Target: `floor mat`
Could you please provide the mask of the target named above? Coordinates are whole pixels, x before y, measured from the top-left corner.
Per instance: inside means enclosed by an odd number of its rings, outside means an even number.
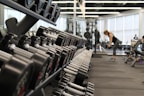
[[[92,58],[91,61],[91,68],[88,75],[89,75],[88,81],[94,83],[95,85],[95,93],[94,91],[95,96],[143,96],[144,92],[144,86],[143,82],[144,78],[144,67],[142,68],[141,69],[142,64],[137,64],[136,67],[132,68],[129,64],[125,64],[124,61],[123,56],[116,56],[117,59],[116,62],[108,62],[111,57],[112,56],[104,55],[99,55],[103,57],[101,58]],[[96,56],[100,56],[98,55],[96,54]]]

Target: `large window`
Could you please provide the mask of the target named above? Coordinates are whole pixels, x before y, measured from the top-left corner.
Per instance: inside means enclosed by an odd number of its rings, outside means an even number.
[[[35,26],[36,26],[36,29],[40,28],[38,27],[41,26],[48,27],[52,27],[58,29],[62,31],[65,31],[67,26],[66,27],[67,20],[66,22],[67,19],[63,17],[59,17],[57,21],[56,22],[56,26],[53,25],[41,20],[38,21]]]
[[[106,23],[108,24],[107,27],[108,27],[107,29],[114,34],[117,38],[121,40],[123,44],[129,44],[129,45],[131,44],[131,40],[132,40],[135,34],[137,34],[138,37],[139,35],[139,16],[138,14],[134,14],[132,15],[122,16],[110,18],[107,19],[108,22]]]
[[[78,25],[79,23],[80,29],[80,34],[83,36],[86,31],[86,21],[82,20],[77,21]]]
[[[116,17],[116,23],[115,28],[116,26],[115,31],[114,33],[115,35],[119,40],[123,41],[123,17]]]
[[[114,33],[116,30],[116,18],[112,18],[108,19],[108,30]]]
[[[124,19],[124,34],[123,38],[124,36],[124,40],[126,43],[127,41],[129,45],[130,44],[132,39],[133,39],[134,35],[137,34],[135,35],[139,36],[139,15],[137,14],[133,15],[125,16]]]

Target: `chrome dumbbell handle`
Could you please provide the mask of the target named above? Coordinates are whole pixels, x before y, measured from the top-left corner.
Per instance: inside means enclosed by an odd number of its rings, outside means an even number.
[[[85,93],[81,91],[75,89],[68,86],[64,87],[69,91],[73,93],[74,94],[79,95],[77,96],[85,95]]]
[[[67,73],[75,75],[78,73],[76,72],[75,72],[66,68],[64,68],[64,71]]]
[[[64,91],[62,94],[62,95],[67,96],[74,96],[70,94],[69,94]]]

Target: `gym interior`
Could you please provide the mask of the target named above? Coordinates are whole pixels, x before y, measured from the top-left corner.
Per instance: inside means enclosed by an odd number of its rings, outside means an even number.
[[[0,0],[0,96],[144,96],[144,24],[144,0]]]

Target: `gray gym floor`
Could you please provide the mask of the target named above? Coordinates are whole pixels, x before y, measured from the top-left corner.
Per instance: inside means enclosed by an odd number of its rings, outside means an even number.
[[[94,56],[91,60],[92,65],[89,73],[89,77],[88,81],[93,82],[95,85],[95,96],[144,96],[144,82],[143,84],[144,78],[144,64],[137,64],[135,68],[130,67],[130,64],[125,64],[124,61],[124,56],[118,56],[116,57],[116,61],[114,62],[110,60],[111,56],[107,55],[97,55],[99,56]]]

